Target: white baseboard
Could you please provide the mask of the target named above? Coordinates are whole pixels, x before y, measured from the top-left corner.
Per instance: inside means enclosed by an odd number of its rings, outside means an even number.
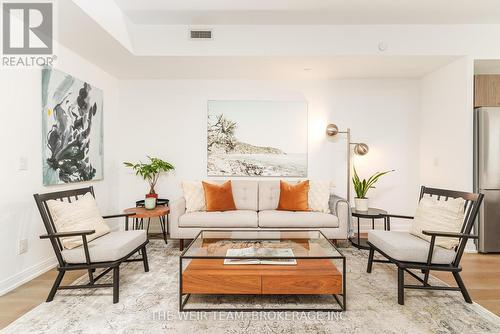
[[[25,283],[37,277],[53,268],[57,265],[57,260],[54,256],[49,258],[35,265],[28,268],[0,282],[0,296],[1,296],[16,288]]]

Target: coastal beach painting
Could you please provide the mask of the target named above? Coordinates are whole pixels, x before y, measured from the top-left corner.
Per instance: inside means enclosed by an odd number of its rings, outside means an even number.
[[[207,148],[207,176],[232,176],[307,177],[307,137],[308,126],[307,103],[303,101],[208,101]]]
[[[95,180],[103,178],[103,91],[89,83],[78,79],[73,76],[57,70],[47,68],[42,70],[42,133],[43,185],[51,185]]]

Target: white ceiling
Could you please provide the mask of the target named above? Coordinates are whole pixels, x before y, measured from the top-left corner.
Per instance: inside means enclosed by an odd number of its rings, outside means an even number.
[[[353,78],[419,78],[454,60],[459,56],[438,55],[406,55],[382,54],[362,55],[342,54],[330,56],[314,54],[273,56],[212,56],[200,54],[195,56],[153,55],[146,54],[142,55],[134,54],[113,34],[98,21],[76,4],[75,1],[60,1],[58,8],[58,38],[61,43],[116,77],[121,78],[142,78],[201,79],[326,79]],[[181,4],[181,1],[164,1],[157,4],[171,5]],[[142,6],[144,2],[127,2],[131,6]],[[89,5],[96,4],[91,0],[86,0]],[[121,6],[125,5],[126,1],[119,1]],[[197,44],[201,49],[203,44]]]
[[[500,0],[336,0],[167,0],[114,0],[118,6],[134,24],[189,25],[331,25],[386,24],[465,24],[500,23]]]

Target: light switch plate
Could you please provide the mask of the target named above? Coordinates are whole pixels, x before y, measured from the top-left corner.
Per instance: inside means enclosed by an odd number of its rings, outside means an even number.
[[[24,171],[24,170],[28,170],[28,158],[26,157],[20,157],[19,162],[19,170]]]

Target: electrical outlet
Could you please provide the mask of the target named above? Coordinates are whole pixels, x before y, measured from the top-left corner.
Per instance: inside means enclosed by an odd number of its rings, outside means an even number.
[[[25,253],[28,251],[28,239],[21,239],[20,241],[19,239],[18,250],[18,255]]]

